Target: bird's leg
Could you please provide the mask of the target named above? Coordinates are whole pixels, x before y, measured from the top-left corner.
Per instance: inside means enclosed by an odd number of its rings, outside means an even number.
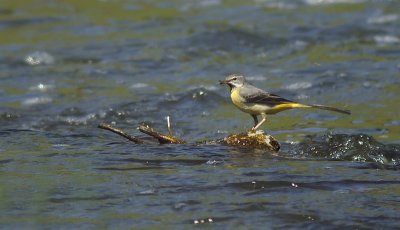
[[[262,120],[256,125],[254,125],[256,126],[252,128],[253,131],[257,130],[267,119],[266,120],[266,115],[265,114],[261,114],[262,116]]]
[[[253,125],[252,129],[257,126],[258,122],[258,120],[257,115],[253,114],[250,115],[253,117],[254,123],[254,127]]]

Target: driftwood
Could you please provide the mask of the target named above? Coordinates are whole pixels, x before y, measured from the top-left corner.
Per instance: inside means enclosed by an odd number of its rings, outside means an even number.
[[[145,143],[145,141],[141,139],[130,135],[119,129],[115,128],[108,124],[102,123],[98,125],[98,129],[99,128],[103,129],[108,130],[117,134],[137,144],[141,144]]]
[[[271,135],[265,134],[261,131],[250,131],[246,133],[232,134],[222,139],[202,142],[196,144],[221,144],[229,146],[244,148],[255,149],[259,149],[269,151],[279,151],[280,147],[280,143],[274,139]],[[167,117],[167,122],[168,134],[163,134],[157,131],[153,128],[147,125],[140,125],[138,128],[139,131],[154,138],[161,144],[185,144],[185,141],[176,137],[172,135],[172,131],[170,123],[169,117]],[[137,144],[145,144],[150,142],[145,140],[138,137],[132,136],[123,131],[108,124],[103,123],[98,125],[98,128],[108,130],[117,134]]]
[[[161,144],[183,144],[186,142],[185,141],[173,136],[169,116],[167,116],[167,127],[169,134],[169,135],[162,134],[154,129],[147,125],[140,125],[137,129],[141,132],[150,136],[156,139]],[[133,136],[130,135],[120,129],[113,127],[108,124],[102,123],[98,125],[98,128],[111,131],[137,144],[142,144],[147,143],[146,141],[137,137]]]
[[[179,139],[173,136],[172,135],[170,131],[170,135],[168,135],[162,134],[156,131],[152,128],[148,126],[142,125],[138,127],[138,130],[158,140],[160,144],[183,144],[186,142],[184,141]]]

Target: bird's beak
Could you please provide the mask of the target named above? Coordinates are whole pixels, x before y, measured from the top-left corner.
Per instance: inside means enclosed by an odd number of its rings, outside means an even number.
[[[224,84],[228,84],[228,81],[224,80],[219,80],[219,84],[222,84],[220,85]]]

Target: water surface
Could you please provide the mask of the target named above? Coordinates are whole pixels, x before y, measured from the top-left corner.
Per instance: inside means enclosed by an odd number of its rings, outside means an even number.
[[[399,224],[400,101],[398,95],[400,88],[400,18],[398,1],[225,1],[215,0],[193,1],[73,1],[3,1],[0,7],[0,198],[1,226],[5,228],[160,228],[185,229],[201,224],[211,228],[322,228],[395,229]],[[216,83],[230,73],[244,73],[256,86],[300,102],[325,104],[353,110],[350,116],[314,110],[287,111],[271,117],[263,129],[275,136],[282,144],[280,154],[215,145],[192,145],[197,141],[221,138],[229,134],[247,130],[252,124],[251,117],[237,110],[230,102],[228,89]],[[104,121],[135,135],[142,136],[135,128],[144,122],[166,132],[166,116],[171,116],[174,134],[190,142],[184,145],[136,145],[96,126]]]

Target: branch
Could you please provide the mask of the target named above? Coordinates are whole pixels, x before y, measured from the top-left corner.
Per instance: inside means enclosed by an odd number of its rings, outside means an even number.
[[[142,132],[158,140],[160,144],[167,144],[165,143],[174,144],[181,144],[185,143],[184,141],[172,136],[162,134],[156,131],[152,128],[148,126],[142,125],[140,125],[138,129]]]
[[[137,144],[141,144],[145,143],[144,141],[136,137],[130,135],[126,133],[119,129],[115,128],[108,124],[102,123],[98,125],[98,129],[99,128],[103,129],[108,130],[117,134]]]

